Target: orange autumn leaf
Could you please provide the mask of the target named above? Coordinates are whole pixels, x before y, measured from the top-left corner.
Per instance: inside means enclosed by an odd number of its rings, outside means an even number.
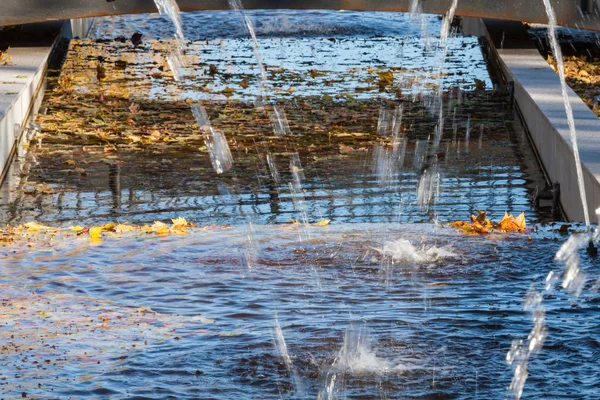
[[[526,228],[525,214],[523,212],[516,218],[511,214],[506,213],[500,222],[496,223],[491,222],[486,216],[486,212],[479,211],[477,216],[472,215],[469,222],[465,221],[456,221],[451,223],[451,227],[459,229],[467,233],[487,234],[497,230],[498,231],[506,233],[515,232],[524,232]]]
[[[516,218],[511,214],[510,216],[506,211],[504,216],[497,226],[497,230],[498,229],[503,232],[524,232],[526,227],[525,215],[522,213]]]
[[[524,231],[526,227],[525,215],[523,211],[515,220],[516,225],[518,226],[520,231]]]

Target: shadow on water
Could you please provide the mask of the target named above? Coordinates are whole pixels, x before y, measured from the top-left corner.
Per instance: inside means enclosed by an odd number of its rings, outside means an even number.
[[[226,133],[234,159],[234,169],[217,177],[213,172],[203,139],[195,127],[193,118],[186,103],[102,96],[95,93],[66,95],[55,106],[50,101],[46,114],[39,117],[43,130],[32,142],[23,167],[17,168],[6,184],[1,209],[7,222],[16,223],[28,220],[95,223],[110,220],[141,222],[172,217],[177,212],[198,223],[236,223],[239,215],[255,215],[259,223],[288,222],[290,218],[299,219],[288,184],[294,180],[289,159],[297,153],[304,176],[302,191],[310,218],[325,218],[340,222],[430,221],[434,216],[443,220],[462,218],[479,209],[486,209],[497,218],[507,211],[525,211],[529,220],[550,218],[547,206],[539,213],[532,208],[530,200],[534,189],[543,179],[528,144],[509,117],[507,98],[488,92],[462,94],[460,101],[448,98],[449,120],[437,157],[440,161],[440,194],[435,205],[425,213],[418,205],[416,189],[423,161],[436,121],[427,109],[427,101],[398,100],[390,104],[403,104],[401,135],[404,144],[401,165],[394,163],[394,174],[381,169],[382,148],[393,148],[393,138],[377,136],[382,101],[351,101],[337,102],[320,98],[298,98],[280,104],[286,108],[292,134],[283,141],[274,138],[268,115],[249,104],[237,101],[205,103],[212,125]],[[466,128],[469,123],[476,126],[468,142]],[[78,101],[77,107],[66,100]],[[270,169],[275,164],[277,176]]]

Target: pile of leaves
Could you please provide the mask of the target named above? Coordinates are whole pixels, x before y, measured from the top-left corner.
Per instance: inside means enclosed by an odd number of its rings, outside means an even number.
[[[103,234],[122,234],[132,232],[137,232],[141,234],[167,235],[172,234],[184,235],[190,233],[187,228],[198,228],[193,223],[187,222],[184,217],[171,219],[172,223],[170,226],[160,221],[156,221],[151,225],[137,226],[124,223],[110,223],[98,226],[85,227],[79,226],[61,227],[57,228],[43,225],[36,222],[30,222],[16,226],[8,226],[4,229],[0,229],[0,243],[6,244],[15,243],[21,241],[30,241],[44,235],[46,239],[51,239],[58,236],[69,236],[74,235],[81,236],[85,235],[89,236],[91,242],[101,242]]]
[[[508,233],[515,232],[524,233],[526,229],[525,215],[522,213],[517,217],[514,216],[505,212],[504,216],[500,222],[493,222],[488,219],[486,211],[479,211],[477,216],[471,215],[470,221],[456,221],[451,224],[452,228],[457,228],[466,233],[473,234],[486,234],[494,232],[499,232]]]
[[[600,60],[595,57],[592,61],[585,55],[579,56],[564,56],[563,61],[566,80],[569,85],[588,106],[593,111],[600,117],[600,102],[597,100],[600,95]],[[555,57],[549,55],[547,61],[551,67],[558,73]]]

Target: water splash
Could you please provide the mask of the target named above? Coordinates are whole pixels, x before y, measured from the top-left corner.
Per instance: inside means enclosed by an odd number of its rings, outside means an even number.
[[[280,176],[277,167],[276,163],[273,157],[270,153],[267,153],[266,157],[268,168],[277,188],[279,187],[280,180]]]
[[[438,161],[437,156],[444,130],[444,112],[443,91],[444,69],[449,47],[448,40],[451,30],[451,25],[457,6],[458,0],[454,0],[444,18],[440,33],[440,38],[439,42],[442,49],[442,53],[438,73],[439,81],[437,95],[431,99],[431,108],[437,110],[438,116],[438,123],[434,133],[434,137],[429,156],[430,158],[429,163],[422,173],[417,186],[417,195],[418,203],[424,212],[428,212],[435,195],[439,194],[440,182],[440,175],[438,171]]]
[[[437,161],[436,159],[429,169],[425,169],[421,175],[416,191],[418,205],[425,213],[429,212],[431,206],[436,204],[439,198],[441,176],[438,170]]]
[[[344,338],[344,342],[332,366],[334,371],[356,374],[384,372],[388,370],[392,367],[391,363],[377,356],[372,346],[370,332],[365,328],[357,329],[351,327],[346,330]]]
[[[585,284],[586,278],[579,266],[580,260],[578,252],[585,243],[593,241],[586,195],[580,158],[578,149],[576,132],[572,109],[568,97],[568,91],[565,79],[564,67],[561,50],[556,37],[556,17],[549,0],[543,0],[549,20],[548,30],[552,50],[556,61],[561,84],[561,91],[568,123],[575,161],[579,188],[587,231],[587,238],[580,235],[572,235],[561,247],[555,256],[555,260],[564,264],[561,286],[569,293],[579,296]],[[513,366],[514,374],[509,390],[515,399],[520,399],[528,376],[528,365],[530,357],[540,351],[542,347],[547,334],[545,323],[545,309],[543,305],[543,299],[544,295],[551,292],[558,275],[551,271],[546,279],[546,284],[543,292],[530,291],[525,304],[525,310],[532,313],[534,325],[528,337],[526,346],[522,339],[513,341],[512,346],[506,357],[508,364]]]
[[[182,27],[179,7],[176,0],[155,0],[155,4],[158,10],[160,15],[165,16],[170,19],[175,29],[176,48],[167,56],[167,62],[175,80],[180,81],[184,73],[185,60],[184,62],[185,39]]]
[[[469,144],[471,125],[471,117],[472,116],[468,115],[467,124],[466,124],[465,143],[465,151],[468,152],[469,150]]]
[[[580,296],[587,280],[586,276],[581,270],[579,252],[588,241],[587,235],[573,235],[561,246],[554,259],[564,265],[562,274],[551,271],[546,278],[543,290],[537,291],[531,288],[526,298],[524,310],[531,313],[534,325],[529,334],[526,342],[522,339],[514,340],[506,357],[507,363],[513,367],[514,373],[509,390],[515,399],[521,398],[528,375],[528,366],[530,358],[540,352],[542,348],[547,335],[545,320],[546,309],[543,304],[544,296],[551,294],[557,282],[562,278],[561,286],[571,295]]]
[[[307,398],[307,394],[304,383],[297,371],[290,356],[280,324],[276,314],[275,318],[273,332],[273,343],[278,355],[285,365],[288,371],[293,376],[296,391],[296,395],[300,398]]]
[[[382,248],[375,249],[383,255],[390,258],[394,261],[401,261],[415,263],[427,263],[449,258],[457,258],[458,254],[454,252],[450,246],[439,247],[433,246],[427,248],[424,244],[419,247],[414,245],[409,241],[405,239],[398,239],[398,240],[386,242]]]
[[[586,274],[582,272],[579,266],[580,264],[579,250],[584,246],[588,239],[582,235],[572,235],[561,247],[557,253],[556,252],[555,260],[564,264],[562,287],[564,288],[570,293],[579,296],[582,291],[586,281]]]
[[[409,8],[409,12],[412,14],[417,14],[422,13],[422,10],[419,0],[410,0]]]
[[[268,81],[266,70],[263,62],[261,53],[255,30],[254,25],[244,10],[241,0],[228,0],[231,9],[238,13],[248,34],[250,35],[252,47],[258,66],[260,77],[260,92],[262,93],[261,97],[258,101],[259,105],[264,105],[265,93]],[[276,136],[284,136],[290,133],[288,122],[282,107],[274,106],[273,112],[269,115],[273,123],[273,129]]]
[[[446,43],[448,39],[450,32],[451,28],[451,24],[454,18],[455,13],[457,6],[458,0],[453,0],[453,1],[447,13],[444,18],[440,33],[440,42],[444,45],[446,45],[445,53],[447,53],[447,47]],[[543,0],[546,1],[548,0]]]
[[[378,136],[385,137],[392,137],[397,139],[399,134],[403,115],[403,107],[400,105],[392,109],[382,106],[380,110],[378,122],[377,131]]]
[[[286,115],[284,110],[282,106],[277,106],[277,105],[273,107],[273,111],[270,113],[270,117],[273,128],[273,131],[276,137],[282,137],[290,134],[291,133]]]
[[[551,271],[546,280],[548,290],[541,292],[530,289],[526,299],[524,310],[531,313],[534,325],[529,334],[526,342],[522,339],[514,340],[507,354],[506,359],[507,363],[513,367],[514,373],[509,389],[515,399],[520,399],[528,376],[528,367],[530,358],[539,352],[542,348],[547,335],[547,329],[545,321],[546,308],[543,305],[543,295],[552,287],[553,274]]]
[[[346,375],[363,375],[382,374],[391,371],[395,369],[389,361],[379,358],[376,354],[372,346],[372,340],[369,331],[365,328],[356,329],[354,326],[350,326],[345,332],[343,344],[332,364],[326,371],[323,387],[318,393],[317,400],[332,400],[340,398],[346,398]],[[398,370],[403,369],[403,366],[399,366]]]
[[[483,136],[484,128],[482,123],[480,126],[480,130],[478,142],[478,148],[481,150],[483,146]]]
[[[180,11],[179,7],[176,0],[154,0],[156,6],[158,10],[160,15],[166,16],[170,19],[173,24],[175,28],[175,36],[178,41],[181,42],[185,41],[181,22]]]
[[[373,157],[373,169],[377,177],[379,187],[389,185],[397,178],[399,168],[403,167],[407,143],[407,138],[403,137],[400,132],[403,114],[403,107],[400,105],[392,109],[382,106],[380,110],[377,131],[378,136],[386,138],[391,137],[392,141],[391,145],[377,142],[374,146]]]
[[[258,243],[254,226],[251,220],[249,220],[248,223],[246,235],[246,239],[243,248],[243,262],[246,266],[250,272],[257,265],[258,261]]]
[[[253,49],[258,66],[260,75],[261,83],[263,89],[267,81],[267,76],[266,69],[262,60],[260,48],[257,38],[253,23],[244,11],[244,9],[241,0],[228,0],[229,5],[231,9],[238,13],[243,23],[243,25],[247,32],[250,36]]]

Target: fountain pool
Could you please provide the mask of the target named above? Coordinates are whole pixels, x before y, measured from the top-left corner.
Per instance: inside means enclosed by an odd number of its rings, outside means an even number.
[[[1,395],[46,398],[382,398],[505,398],[514,373],[505,361],[512,344],[532,329],[532,315],[522,309],[528,293],[542,290],[547,273],[562,268],[553,258],[571,228],[551,222],[551,207],[533,208],[530,197],[545,180],[524,133],[513,117],[507,92],[493,91],[477,39],[451,35],[440,76],[441,50],[436,43],[441,21],[425,15],[417,25],[412,16],[366,13],[256,11],[248,14],[254,19],[269,82],[267,107],[284,108],[290,135],[275,136],[268,111],[254,105],[260,82],[249,42],[234,13],[185,13],[186,62],[193,66],[175,86],[166,59],[173,43],[151,35],[170,36],[168,23],[157,17],[117,17],[98,21],[93,39],[73,41],[60,76],[48,92],[38,120],[41,128],[24,158],[16,159],[12,175],[2,189],[1,215],[13,225],[34,220],[51,226],[98,225],[113,221],[143,223],[183,216],[199,225],[187,235],[104,234],[100,243],[87,236],[44,234],[1,247],[0,278]],[[524,396],[548,398],[593,398],[597,396],[598,316],[598,283],[586,282],[580,297],[573,297],[559,288],[544,295],[545,324],[549,333],[543,351],[529,361]],[[525,213],[530,230],[522,234],[465,235],[443,224],[486,209],[494,220],[506,212]],[[202,104],[212,125],[224,133],[232,152],[233,169],[216,176],[189,105]],[[416,189],[432,157],[436,162],[436,180],[424,205]],[[582,253],[580,266],[591,276],[598,275],[597,265]],[[141,44],[129,41],[135,31],[143,33]],[[299,222],[332,221],[326,226],[292,223]]]

